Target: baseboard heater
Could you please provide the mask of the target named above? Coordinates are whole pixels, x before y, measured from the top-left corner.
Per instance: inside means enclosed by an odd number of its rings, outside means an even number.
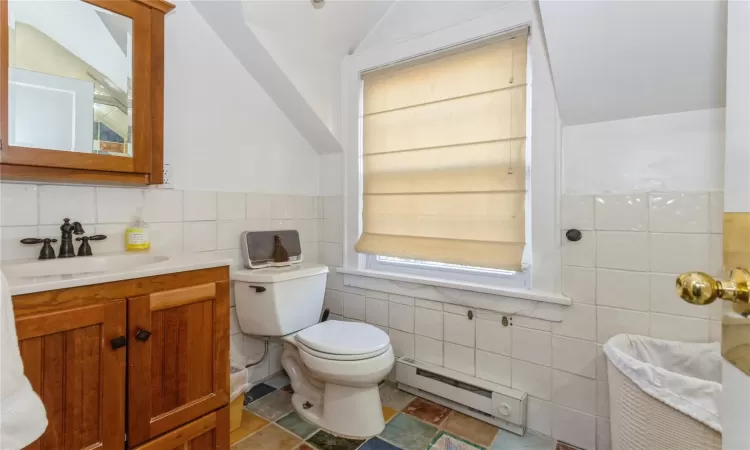
[[[522,436],[526,430],[527,393],[497,384],[477,379],[461,373],[408,358],[401,357],[396,360],[396,377],[399,389],[412,393]]]

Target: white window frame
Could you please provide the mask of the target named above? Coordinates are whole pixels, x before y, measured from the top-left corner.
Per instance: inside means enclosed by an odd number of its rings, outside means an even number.
[[[344,273],[378,273],[379,277],[391,273],[403,279],[404,274],[428,285],[430,279],[439,279],[455,285],[467,284],[530,290],[560,294],[561,277],[559,215],[560,151],[559,146],[560,126],[555,97],[545,51],[540,40],[535,37],[536,22],[530,2],[512,2],[509,6],[475,19],[442,29],[434,33],[385,47],[378,47],[348,56],[342,66],[341,140],[344,151]],[[522,272],[507,274],[468,270],[448,270],[425,266],[379,261],[375,255],[358,254],[353,248],[361,232],[362,182],[361,116],[362,98],[362,73],[442,51],[473,45],[482,40],[495,39],[517,33],[522,27],[530,27],[528,84],[533,85],[534,95],[527,95],[527,122],[529,141],[527,150],[528,166],[533,176],[527,180],[527,253],[532,264]]]

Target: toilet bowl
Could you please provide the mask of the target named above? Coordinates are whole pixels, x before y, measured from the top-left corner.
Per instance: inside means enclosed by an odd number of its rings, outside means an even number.
[[[377,385],[390,373],[394,363],[394,354],[387,334],[370,325],[354,322],[327,321],[313,326],[293,335],[284,337],[284,350],[281,363],[290,378],[294,392],[292,402],[294,408],[302,418],[334,433],[348,437],[365,438],[381,433],[385,424]],[[358,345],[350,345],[354,336]]]
[[[327,321],[318,323],[322,307],[328,268],[324,265],[302,263],[289,266],[237,271],[232,274],[238,320],[243,333],[258,336],[281,337],[284,344],[281,363],[290,379],[293,391],[292,406],[302,418],[338,435],[355,438],[367,438],[381,433],[385,426],[379,394],[378,385],[392,370],[395,358],[388,334],[374,326],[358,322]]]

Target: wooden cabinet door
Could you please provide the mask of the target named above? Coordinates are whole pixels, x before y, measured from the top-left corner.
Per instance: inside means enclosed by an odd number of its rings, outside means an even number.
[[[134,449],[137,450],[229,450],[229,406],[208,414]]]
[[[128,316],[128,442],[131,447],[142,443],[228,404],[229,396],[229,283],[222,281],[155,293],[129,299]]]
[[[41,397],[46,410],[48,425],[44,434],[26,448],[35,450],[50,449],[117,449],[123,447],[125,439],[125,418],[126,304],[124,299],[110,303],[83,307],[52,313],[25,316],[16,321],[18,340],[25,373],[35,392]]]

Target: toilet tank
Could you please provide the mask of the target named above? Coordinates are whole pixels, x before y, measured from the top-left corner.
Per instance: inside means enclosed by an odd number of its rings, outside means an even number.
[[[246,334],[261,336],[283,336],[311,326],[319,321],[323,305],[328,269],[325,265],[309,263],[301,263],[288,266],[241,270],[232,273],[236,310],[241,330]]]

